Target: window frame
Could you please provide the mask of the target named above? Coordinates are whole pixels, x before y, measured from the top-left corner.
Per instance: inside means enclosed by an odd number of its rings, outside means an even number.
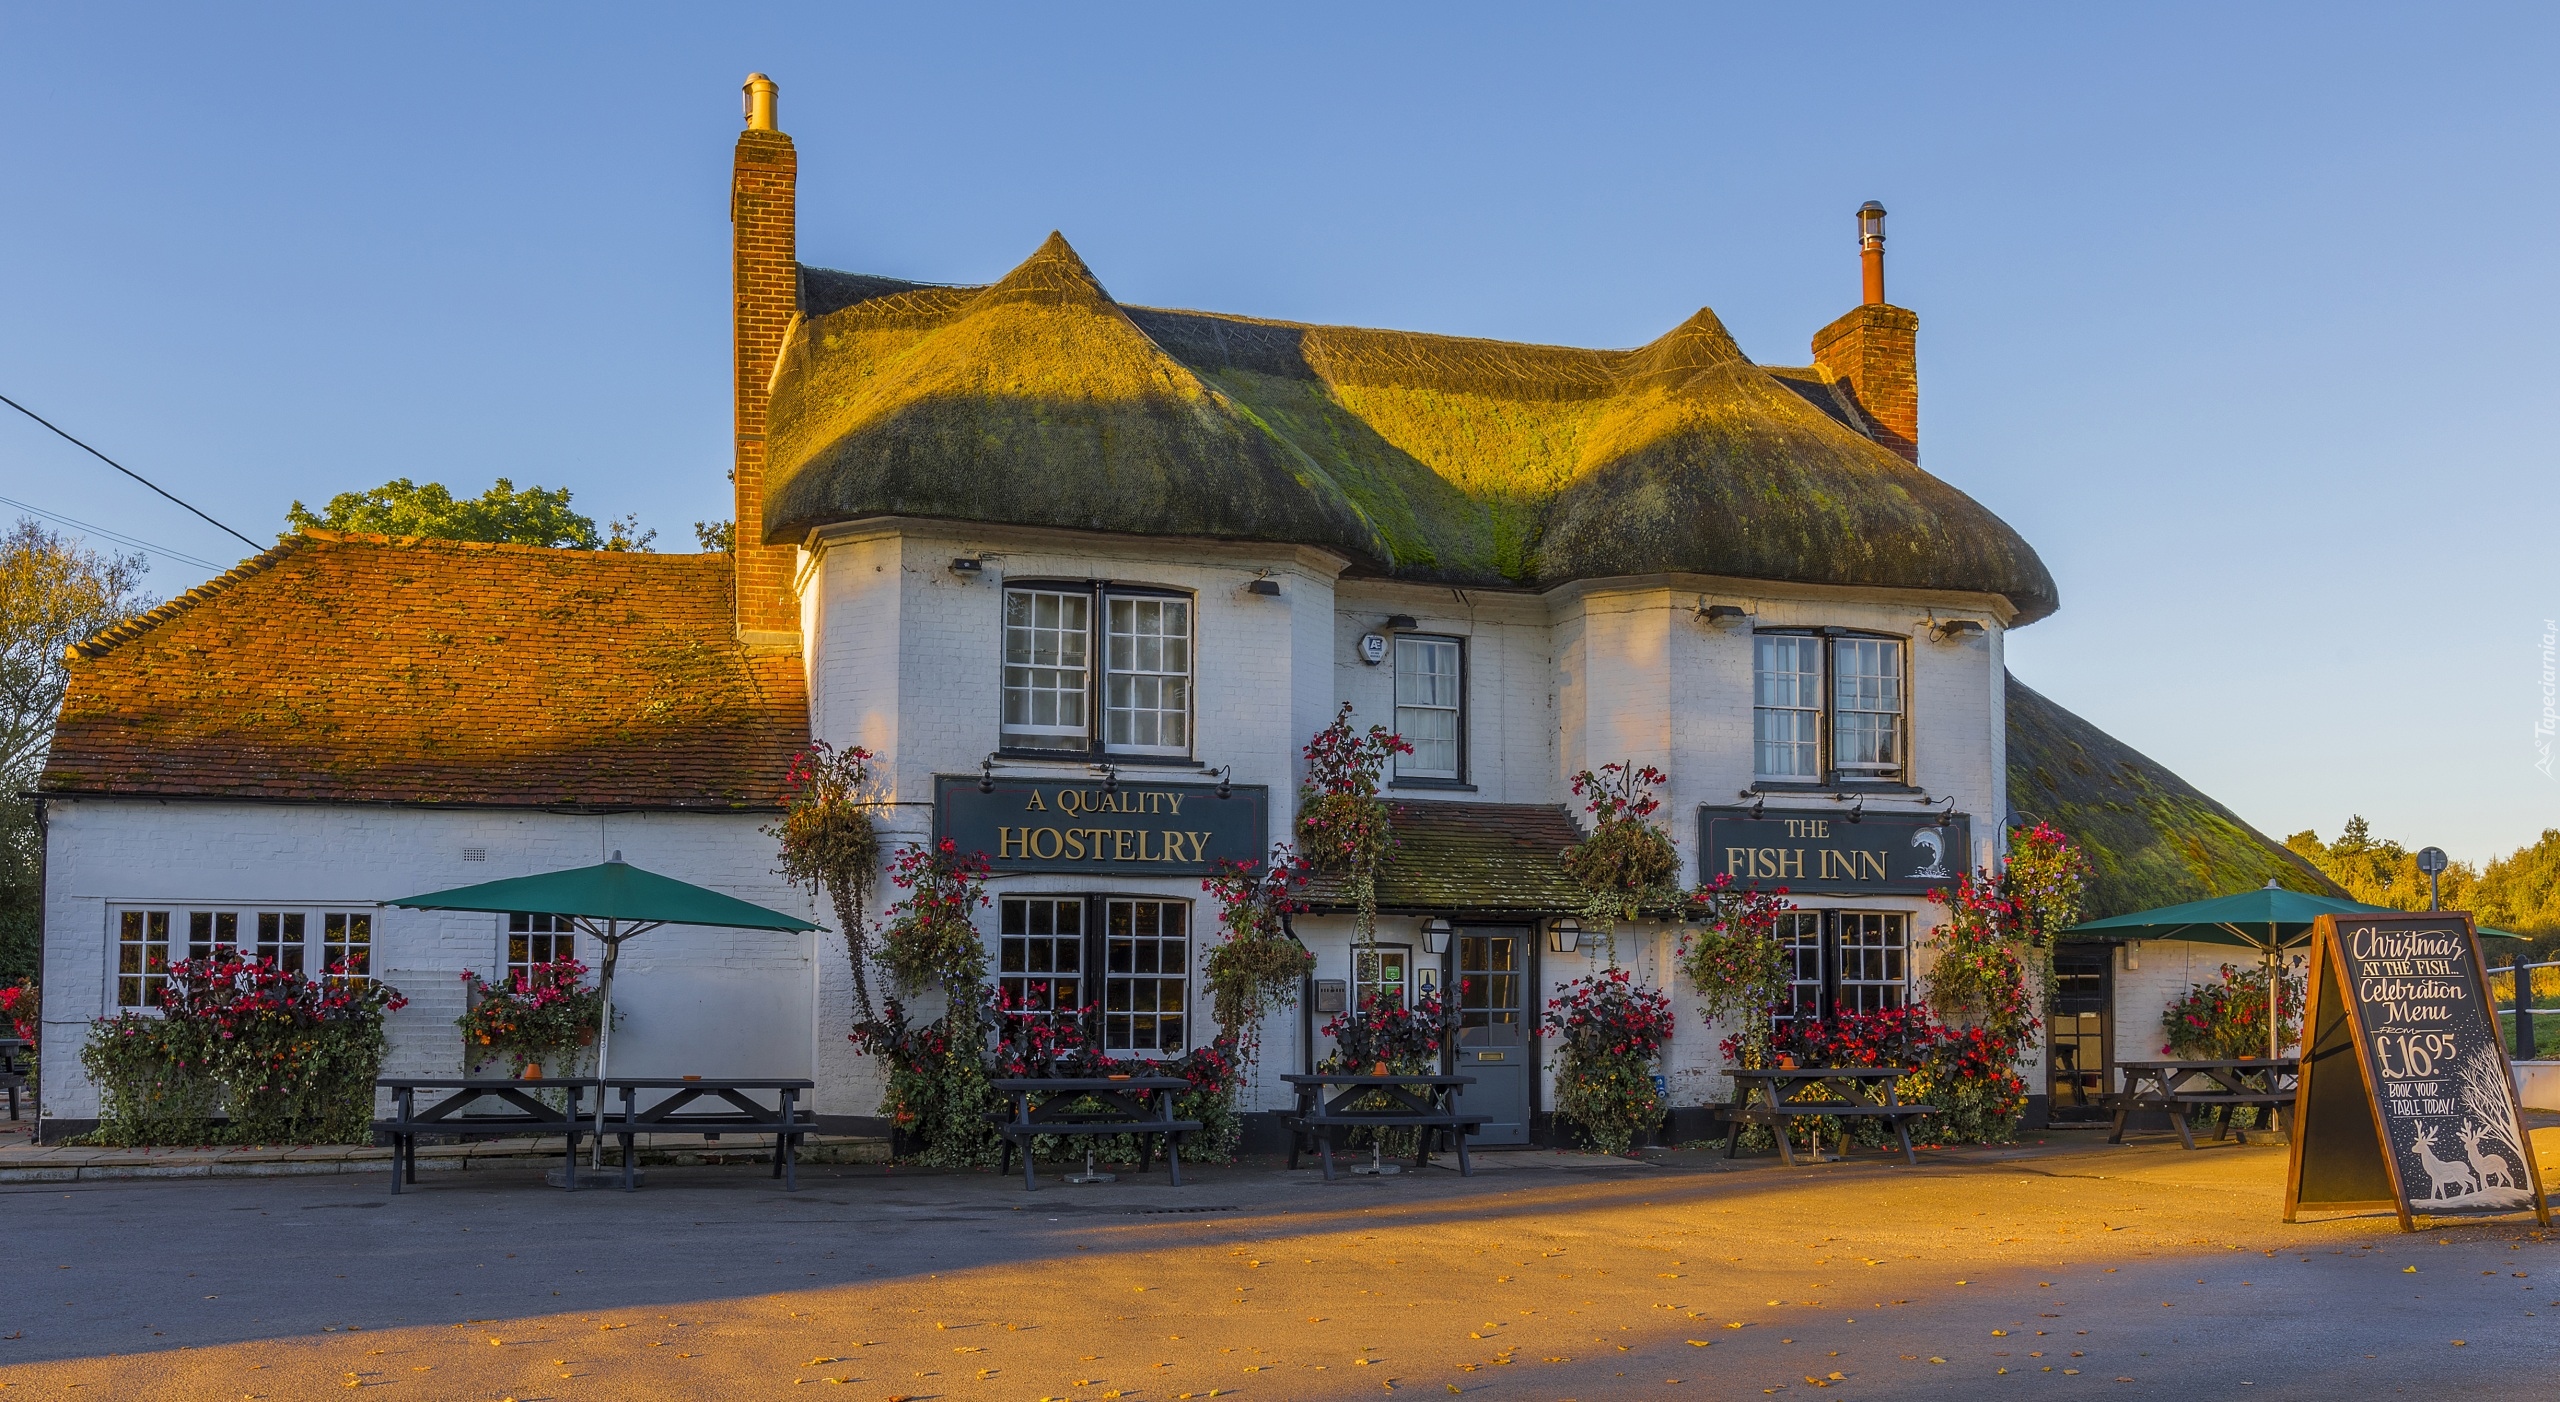
[[[563,957],[579,959],[579,935],[573,917],[553,912],[514,911],[498,916],[498,957],[499,983],[511,986],[516,974]],[[536,940],[544,941],[551,952],[550,960],[532,958]],[[514,957],[514,941],[520,937],[526,941],[527,958],[520,961]],[[534,929],[536,922],[548,922],[548,928]],[[520,920],[526,928],[516,928]]]
[[[105,996],[108,1015],[126,1012],[161,1013],[160,992],[167,987],[167,965],[192,957],[227,952],[246,959],[273,957],[281,968],[324,983],[352,979],[380,982],[380,905],[362,902],[138,900],[108,902],[105,934],[108,952]],[[364,926],[365,971],[349,975],[329,972],[326,929],[334,917],[344,931],[360,920]],[[129,944],[138,948],[144,969],[127,972],[123,958]],[[127,941],[126,926],[138,919],[142,937]],[[127,985],[133,985],[143,1001],[126,1002]],[[295,952],[283,937],[288,927],[294,931]],[[162,920],[156,939],[151,928],[154,915]],[[277,938],[265,938],[271,920]],[[160,967],[148,967],[156,949]]]
[[[1076,580],[1028,577],[1002,580],[998,590],[997,679],[998,719],[997,754],[1023,759],[1069,759],[1093,762],[1187,765],[1197,763],[1202,617],[1196,590],[1094,579]],[[1005,611],[1010,595],[1015,591],[1086,596],[1087,610],[1084,744],[1080,746],[1017,743],[1016,735],[1031,738],[1031,731],[1017,731],[1004,719]],[[1109,609],[1114,600],[1180,602],[1185,606],[1188,622],[1186,671],[1182,671],[1184,742],[1181,746],[1113,746],[1108,740],[1111,667]],[[1165,677],[1177,674],[1130,669],[1117,674],[1129,677]]]
[[[1451,645],[1456,657],[1456,701],[1453,707],[1418,706],[1414,709],[1450,710],[1455,718],[1455,767],[1450,773],[1408,773],[1405,767],[1406,756],[1396,756],[1390,783],[1405,787],[1465,787],[1469,784],[1470,662],[1467,638],[1462,635],[1418,632],[1395,634],[1391,648],[1391,714],[1395,719],[1395,728],[1402,734],[1401,710],[1405,709],[1402,681],[1405,670],[1402,666],[1403,648],[1407,641]]]
[[[1201,902],[1178,895],[1122,890],[1023,890],[990,892],[996,916],[993,931],[979,930],[988,947],[992,978],[999,981],[1032,977],[1031,971],[1006,972],[1003,968],[1004,902],[1017,900],[1082,906],[1077,1001],[1073,1006],[1093,1009],[1084,1029],[1095,1048],[1115,1060],[1177,1060],[1206,1044],[1203,1023],[1211,1015],[1202,1009],[1202,963],[1209,952],[1200,935]],[[1180,1050],[1114,1049],[1109,1045],[1110,982],[1115,976],[1109,965],[1110,907],[1128,901],[1181,908],[1183,952],[1179,1014],[1183,1021]],[[1056,1019],[1072,1011],[1071,1006],[1060,1006],[999,1015]],[[1161,980],[1166,974],[1133,970],[1118,977]],[[1163,935],[1134,937],[1163,939]]]
[[[1872,1012],[1880,1009],[1849,1005],[1848,990],[1896,990],[1891,996],[1878,995],[1882,1007],[1908,1008],[1918,997],[1914,964],[1914,928],[1918,917],[1906,910],[1843,906],[1837,907],[1795,907],[1781,913],[1781,920],[1790,928],[1779,937],[1786,942],[1789,978],[1785,1009],[1772,1019],[1781,1025],[1803,1019],[1825,1021],[1850,1012]],[[1900,967],[1898,978],[1849,978],[1847,965],[1852,951],[1875,950]],[[1893,943],[1849,945],[1850,925],[1873,920],[1881,926],[1879,933],[1896,932],[1899,938]],[[1811,962],[1811,977],[1805,977],[1807,960]]]
[[[1909,636],[1883,631],[1830,626],[1756,628],[1752,634],[1752,783],[1760,789],[1861,787],[1890,789],[1909,787],[1915,774],[1912,670],[1914,651]],[[1760,770],[1759,716],[1767,709],[1760,704],[1760,640],[1774,636],[1818,639],[1815,685],[1819,706],[1783,708],[1795,712],[1813,708],[1816,719],[1816,775],[1773,775]],[[1899,703],[1893,737],[1901,757],[1893,769],[1843,770],[1838,754],[1840,712],[1837,648],[1845,640],[1895,644],[1899,665],[1896,679]]]

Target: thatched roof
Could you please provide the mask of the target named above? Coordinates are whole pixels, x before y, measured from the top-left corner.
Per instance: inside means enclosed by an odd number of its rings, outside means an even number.
[[[2085,915],[2096,919],[2252,889],[2272,879],[2288,889],[2340,897],[2346,894],[2317,870],[2166,769],[2009,676],[2006,685],[2009,805],[2028,821],[2049,821],[2089,852],[2095,868]]]
[[[2056,607],[2055,585],[2030,546],[1985,508],[1866,437],[1854,407],[1824,371],[1753,365],[1709,310],[1636,351],[1593,351],[1132,307],[1116,304],[1064,240],[1054,234],[1031,259],[991,287],[958,289],[805,268],[802,313],[775,372],[769,427],[767,541],[797,541],[815,526],[889,515],[1309,544],[1343,552],[1364,570],[1444,583],[1544,587],[1579,579],[1674,571],[1829,584],[2000,594],[2029,622]]]

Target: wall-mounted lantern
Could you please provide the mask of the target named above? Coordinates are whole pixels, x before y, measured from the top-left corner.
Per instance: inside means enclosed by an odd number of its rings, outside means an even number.
[[[1579,921],[1571,917],[1561,917],[1551,923],[1549,931],[1549,946],[1552,952],[1573,954],[1578,948],[1581,932]]]
[[[1434,916],[1423,922],[1421,931],[1425,952],[1436,955],[1445,953],[1448,949],[1453,929],[1450,921],[1443,917]]]

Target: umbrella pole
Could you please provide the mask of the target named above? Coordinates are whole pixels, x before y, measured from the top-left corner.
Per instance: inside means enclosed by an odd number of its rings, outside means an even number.
[[[610,1036],[613,1019],[611,997],[616,963],[621,939],[617,920],[608,919],[603,939],[605,951],[600,980],[601,1022],[598,1039],[598,1082],[595,1115],[595,1136],[591,1148],[591,1167],[600,1170],[607,1096],[604,1082],[608,1069]]]

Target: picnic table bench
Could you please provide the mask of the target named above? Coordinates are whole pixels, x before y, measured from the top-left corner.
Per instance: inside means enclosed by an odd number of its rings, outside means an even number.
[[[1000,1172],[1007,1172],[1017,1149],[1023,1157],[1026,1191],[1038,1188],[1032,1143],[1040,1135],[1095,1136],[1130,1134],[1138,1135],[1141,1157],[1139,1172],[1149,1172],[1157,1142],[1161,1141],[1173,1186],[1180,1186],[1179,1142],[1183,1135],[1201,1130],[1201,1122],[1173,1119],[1176,1098],[1191,1087],[1187,1079],[1176,1076],[1005,1078],[990,1082],[993,1088],[1010,1099],[1013,1109],[987,1115],[1005,1141]]]
[[[693,1132],[712,1142],[729,1133],[775,1136],[772,1176],[785,1180],[786,1191],[796,1191],[796,1158],[801,1138],[815,1131],[814,1109],[799,1106],[799,1095],[815,1087],[809,1079],[613,1078],[603,1083],[606,1098],[605,1134],[620,1140],[624,1191],[636,1189],[635,1135]],[[644,1108],[639,1103],[643,1092],[660,1094]]]
[[[1782,1159],[1791,1167],[1797,1164],[1787,1130],[1794,1119],[1813,1119],[1812,1162],[1822,1162],[1819,1123],[1822,1119],[1883,1118],[1891,1125],[1908,1164],[1917,1165],[1907,1126],[1911,1120],[1937,1112],[1935,1106],[1902,1104],[1898,1098],[1898,1081],[1914,1073],[1911,1067],[1752,1068],[1728,1067],[1723,1070],[1734,1082],[1734,1094],[1725,1114],[1728,1122],[1727,1158],[1735,1156],[1742,1127],[1753,1123],[1772,1127]],[[1846,1151],[1846,1124],[1839,1131],[1843,1155]]]
[[[594,1078],[490,1078],[382,1077],[375,1084],[392,1094],[392,1116],[372,1122],[372,1130],[378,1139],[387,1137],[392,1148],[392,1193],[416,1182],[416,1141],[421,1135],[462,1138],[564,1137],[564,1188],[575,1190],[580,1136],[592,1132],[592,1120],[579,1114],[582,1097],[600,1086]],[[420,1090],[452,1092],[422,1109],[415,1103]],[[538,1092],[563,1091],[562,1105],[548,1104]]]
[[[2122,1143],[2131,1114],[2137,1110],[2165,1110],[2187,1150],[2196,1149],[2189,1111],[2222,1112],[2215,1140],[2236,1134],[2240,1143],[2246,1146],[2248,1131],[2233,1124],[2235,1112],[2242,1107],[2267,1107],[2279,1133],[2286,1129],[2286,1115],[2296,1098],[2300,1063],[2292,1059],[2224,1058],[2120,1062],[2125,1088],[2108,1098],[2114,1117],[2109,1143]]]
[[[1356,1128],[1419,1130],[1414,1168],[1427,1167],[1435,1135],[1445,1138],[1454,1148],[1462,1176],[1472,1176],[1467,1139],[1481,1130],[1486,1117],[1458,1111],[1454,1098],[1463,1087],[1476,1083],[1473,1076],[1435,1073],[1339,1074],[1289,1074],[1282,1078],[1296,1088],[1296,1107],[1285,1122],[1292,1135],[1288,1167],[1295,1170],[1302,1152],[1311,1146],[1319,1155],[1326,1182],[1334,1181],[1336,1138]]]

